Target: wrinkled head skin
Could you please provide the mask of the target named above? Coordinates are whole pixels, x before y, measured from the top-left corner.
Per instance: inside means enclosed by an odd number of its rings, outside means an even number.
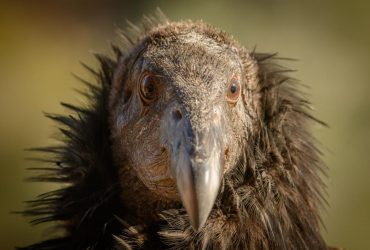
[[[324,185],[319,175],[326,169],[309,127],[312,122],[321,123],[309,114],[310,104],[299,91],[297,81],[288,76],[289,70],[280,65],[283,59],[273,54],[258,53],[243,47],[230,36],[202,22],[183,21],[171,22],[162,16],[157,21],[145,17],[142,27],[133,26],[121,34],[119,45],[113,47],[116,57],[96,55],[101,65],[99,71],[88,68],[98,79],[97,86],[86,81],[90,106],[84,107],[63,104],[73,115],[47,115],[62,126],[63,137],[61,146],[37,149],[52,154],[50,172],[35,179],[68,184],[57,190],[39,196],[23,214],[37,217],[34,222],[56,221],[65,231],[65,236],[32,245],[24,250],[45,249],[51,250],[74,249],[80,250],[121,249],[285,249],[328,249],[320,233],[320,209],[324,202],[323,193]]]
[[[204,24],[190,24],[174,23],[156,29],[127,56],[120,61],[114,79],[114,86],[111,98],[111,121],[114,153],[118,164],[127,171],[127,165],[135,172],[148,191],[160,200],[167,201],[176,201],[181,200],[189,215],[191,223],[195,229],[203,226],[213,206],[224,175],[233,170],[242,154],[253,126],[252,122],[258,113],[252,104],[251,89],[256,79],[256,73],[253,69],[254,60],[221,33],[212,30],[211,35]]]

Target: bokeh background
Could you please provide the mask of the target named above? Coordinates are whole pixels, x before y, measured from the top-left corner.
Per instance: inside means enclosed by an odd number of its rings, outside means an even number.
[[[281,56],[300,59],[288,65],[298,71],[294,75],[311,88],[307,90],[315,107],[314,115],[328,123],[330,128],[314,126],[314,132],[322,143],[326,162],[330,169],[326,180],[329,206],[323,213],[324,224],[323,233],[329,244],[350,249],[370,249],[370,66],[370,2],[365,0],[323,1],[288,1],[266,0],[242,1],[117,1],[113,0],[103,1],[94,0],[46,1],[0,1],[0,202],[0,249],[5,250],[24,245],[46,237],[44,230],[47,226],[29,227],[28,219],[9,213],[23,208],[23,201],[31,199],[40,192],[50,189],[50,184],[38,184],[23,182],[31,174],[25,169],[36,165],[23,159],[31,155],[24,148],[47,145],[53,142],[50,138],[56,131],[54,124],[42,116],[42,111],[57,113],[66,113],[59,105],[60,101],[79,103],[84,100],[73,90],[81,88],[81,84],[71,76],[72,72],[90,80],[94,79],[79,65],[80,60],[96,67],[91,51],[109,52],[110,42],[117,39],[115,33],[116,27],[124,27],[126,18],[136,23],[143,14],[152,14],[156,7],[160,7],[170,19],[202,19],[227,31],[249,48],[257,47],[258,51],[279,52]]]

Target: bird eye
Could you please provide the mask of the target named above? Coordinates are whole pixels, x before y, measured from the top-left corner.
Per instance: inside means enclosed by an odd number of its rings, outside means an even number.
[[[226,93],[226,97],[227,101],[231,104],[235,104],[238,100],[240,96],[241,91],[241,87],[239,81],[236,79],[238,78],[233,77],[230,82],[227,88]]]
[[[155,76],[149,73],[144,73],[142,77],[141,77],[139,89],[140,89],[140,96],[145,103],[147,104],[157,99],[157,90],[158,78]]]

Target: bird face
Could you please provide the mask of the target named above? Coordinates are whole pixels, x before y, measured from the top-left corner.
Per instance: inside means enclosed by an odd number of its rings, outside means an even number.
[[[129,54],[121,59],[115,74],[110,103],[113,149],[118,166],[130,166],[149,190],[164,200],[181,200],[188,214],[192,226],[197,229],[204,224],[214,204],[224,175],[236,165],[248,136],[248,121],[245,93],[245,76],[242,60],[237,49],[199,32],[191,31],[167,36],[152,35],[151,39],[146,39]]]

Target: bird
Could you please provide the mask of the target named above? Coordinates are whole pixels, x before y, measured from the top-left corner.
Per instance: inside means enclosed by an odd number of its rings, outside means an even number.
[[[154,16],[145,16],[140,24],[128,23],[128,28],[119,32],[118,44],[112,45],[112,55],[95,54],[99,64],[98,69],[82,64],[96,79],[95,84],[80,78],[86,88],[82,92],[89,102],[83,106],[61,103],[68,111],[69,115],[45,114],[59,125],[60,136],[58,145],[31,149],[37,152],[37,159],[48,166],[33,169],[41,172],[31,180],[58,183],[62,187],[47,192],[30,201],[21,214],[33,217],[32,224],[51,222],[63,233],[32,245],[18,248],[24,250],[172,249],[330,249],[320,231],[322,224],[320,212],[325,206],[325,186],[322,176],[327,172],[319,145],[311,131],[312,124],[326,124],[311,115],[311,104],[300,88],[300,83],[290,75],[292,71],[282,64],[287,60],[276,53],[263,53],[243,46],[229,34],[202,21],[170,21],[159,9]]]

